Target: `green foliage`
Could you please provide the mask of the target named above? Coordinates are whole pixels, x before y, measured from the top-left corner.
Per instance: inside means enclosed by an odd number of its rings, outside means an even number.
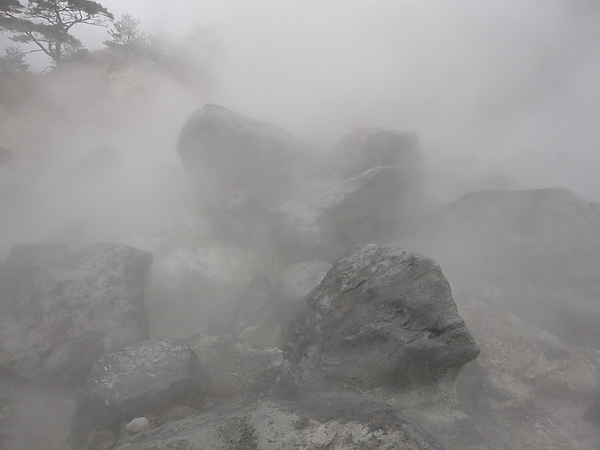
[[[89,0],[30,0],[24,5],[13,0],[0,0],[0,30],[11,33],[11,41],[27,44],[33,44],[38,47],[35,51],[41,51],[51,58],[56,65],[61,63],[73,52],[82,47],[82,43],[71,34],[72,27],[79,24],[84,24],[98,26],[105,26],[106,22],[113,18],[106,8],[97,2]]]
[[[28,71],[29,65],[24,59],[26,54],[17,47],[13,46],[8,46],[10,47],[5,47],[5,55],[0,58],[0,73],[13,74]]]
[[[128,14],[124,14],[119,20],[113,23],[113,29],[108,32],[112,38],[103,42],[110,53],[126,58],[140,58],[146,56],[148,52],[148,38],[145,33],[141,32],[138,28],[140,20],[135,19]]]

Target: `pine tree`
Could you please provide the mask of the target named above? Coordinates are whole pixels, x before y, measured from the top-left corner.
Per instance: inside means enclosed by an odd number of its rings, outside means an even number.
[[[113,29],[108,32],[113,39],[103,42],[109,52],[127,58],[147,56],[148,50],[148,39],[147,35],[138,29],[140,20],[134,18],[128,14],[124,14],[119,20],[113,23]]]
[[[105,26],[113,17],[104,6],[97,2],[89,0],[30,0],[24,5],[14,0],[0,0],[0,30],[12,33],[11,40],[27,44],[31,43],[37,47],[36,51],[41,51],[51,58],[56,65],[62,64],[72,52],[82,47],[82,43],[70,33],[73,27],[80,24],[99,26]]]

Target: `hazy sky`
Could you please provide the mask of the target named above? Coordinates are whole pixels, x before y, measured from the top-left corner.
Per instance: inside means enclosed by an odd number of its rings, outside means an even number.
[[[596,172],[600,164],[600,1],[517,0],[406,1],[227,0],[212,1],[184,0],[102,0],[117,17],[126,12],[140,19],[145,30],[161,28],[175,40],[186,34],[195,22],[206,27],[218,44],[218,56],[210,64],[216,87],[205,100],[281,125],[303,139],[332,143],[353,126],[374,125],[418,132],[423,147],[432,160],[432,169],[452,167],[460,177],[516,180],[513,188],[564,186],[591,200],[600,201],[600,183]],[[99,47],[106,37],[105,30],[88,30],[79,34],[90,47]]]

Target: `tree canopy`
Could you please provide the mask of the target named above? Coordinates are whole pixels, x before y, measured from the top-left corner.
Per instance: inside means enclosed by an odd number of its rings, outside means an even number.
[[[113,19],[112,14],[103,6],[97,2],[89,0],[29,0],[25,5],[15,0],[0,0],[0,30],[12,33],[11,40],[22,43],[33,44],[38,48],[32,51],[41,51],[51,58],[56,65],[61,64],[72,51],[82,47],[82,43],[70,33],[74,25],[83,24],[98,26],[105,26],[108,21]]]
[[[147,35],[138,29],[141,20],[135,19],[130,14],[124,14],[121,18],[113,23],[113,29],[108,31],[112,39],[103,42],[109,52],[126,58],[135,57],[140,57],[145,56],[148,52],[148,48],[149,44]]]

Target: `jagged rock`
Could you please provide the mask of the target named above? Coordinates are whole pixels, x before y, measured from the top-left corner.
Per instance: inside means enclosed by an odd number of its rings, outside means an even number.
[[[286,191],[305,177],[305,173],[308,166],[307,146],[293,138],[291,134],[271,124],[250,118],[216,105],[207,104],[201,109],[196,111],[184,125],[179,137],[178,152],[185,167],[195,183],[202,203],[210,205],[221,205],[236,189],[245,188],[254,191],[265,201]]]
[[[246,403],[269,394],[273,387],[278,376],[278,369],[282,360],[282,351],[274,349],[261,350],[237,343],[229,336],[203,336],[197,335],[189,340],[189,344],[199,357],[208,379],[207,397],[215,404],[231,400]]]
[[[417,172],[423,173],[423,156],[418,141],[417,135],[413,133],[406,133],[374,127],[372,128],[359,128],[341,139],[333,152],[332,158],[334,169],[341,178],[348,178],[356,176],[371,168],[382,166],[397,165],[404,165]]]
[[[439,228],[434,255],[444,266],[453,283],[468,286],[472,295],[482,295],[481,287],[494,286],[502,292],[506,308],[546,330],[574,344],[595,347],[600,346],[600,277],[600,205],[582,200],[567,190],[557,188],[523,191],[490,191],[468,194],[450,205],[438,220]]]
[[[406,421],[387,405],[364,402],[356,404],[342,405],[313,404],[294,406],[282,403],[263,402],[241,409],[219,410],[188,418],[135,436],[118,446],[117,450],[164,450],[176,448],[187,449],[209,448],[220,449],[247,449],[276,450],[342,448],[373,450],[387,449],[420,450],[442,450],[430,435]]]
[[[283,334],[288,319],[285,314],[284,305],[272,287],[268,277],[260,275],[254,278],[242,292],[231,301],[217,307],[212,313],[209,318],[208,334],[215,335],[228,335],[233,337],[238,341],[256,348],[267,348],[280,346],[283,342]]]
[[[297,254],[301,258],[306,256],[334,260],[357,244],[391,242],[402,233],[414,216],[418,203],[419,188],[415,173],[411,169],[401,166],[386,166],[371,169],[353,178],[341,181],[319,182],[309,183],[304,190],[291,200],[271,209],[271,220],[277,237],[289,254]]]
[[[98,244],[74,253],[61,246],[19,245],[12,250],[3,267],[0,276],[0,290],[2,297],[0,304],[0,367],[28,380],[45,384],[83,382],[92,365],[101,355],[117,350],[148,337],[148,325],[143,305],[145,276],[151,264],[152,255],[130,247],[111,244]]]
[[[199,404],[207,388],[205,373],[196,354],[185,341],[175,340],[149,340],[131,346],[122,351],[102,357],[94,366],[87,381],[78,396],[69,436],[69,443],[73,449],[80,449],[91,431],[95,429],[112,431],[117,434],[121,423],[151,413],[157,414],[175,404]]]
[[[450,286],[436,263],[430,259],[394,246],[361,245],[339,259],[320,284],[305,300],[300,309],[292,319],[288,339],[284,348],[283,376],[290,380],[292,389],[298,386],[302,389],[359,390],[367,395],[406,406],[439,399],[449,393],[461,367],[478,356],[479,350],[459,314],[452,298]]]

